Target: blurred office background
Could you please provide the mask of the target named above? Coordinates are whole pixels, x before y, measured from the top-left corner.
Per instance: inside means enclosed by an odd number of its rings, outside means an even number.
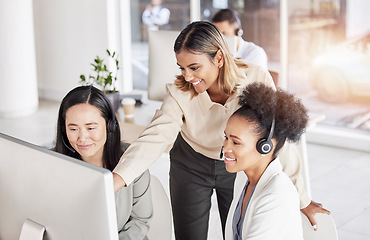
[[[196,20],[210,20],[213,14],[220,8],[231,8],[238,12],[244,32],[243,38],[264,48],[268,56],[269,70],[276,71],[279,75],[280,86],[300,96],[311,111],[325,114],[325,119],[319,122],[318,128],[321,138],[316,131],[307,138],[328,143],[335,145],[369,151],[370,107],[370,18],[367,13],[370,8],[370,3],[364,0],[205,0],[163,0],[164,5],[171,11],[169,24],[163,29],[179,31],[190,22]],[[141,14],[150,0],[132,0],[128,1],[110,0],[73,1],[69,0],[20,0],[10,1],[0,0],[1,46],[1,73],[0,116],[7,117],[26,115],[36,110],[39,98],[60,101],[66,92],[79,84],[79,75],[91,73],[90,63],[95,56],[104,56],[106,48],[118,52],[120,60],[119,82],[117,88],[123,93],[135,89],[146,90],[148,85],[148,50],[147,33],[141,21]]]
[[[179,31],[193,20],[210,20],[213,14],[221,8],[231,8],[239,13],[244,34],[243,38],[264,48],[268,56],[269,69],[278,72],[280,86],[299,96],[312,113],[325,117],[307,132],[312,192],[314,199],[328,205],[338,226],[340,239],[369,239],[370,207],[369,185],[366,177],[370,172],[370,17],[370,2],[366,0],[179,0],[162,0],[171,13],[170,21],[165,30]],[[50,146],[54,138],[57,107],[62,98],[72,88],[79,85],[79,75],[91,73],[90,64],[96,55],[103,56],[106,49],[114,50],[119,54],[120,62],[119,80],[116,87],[123,93],[139,90],[146,92],[148,85],[148,39],[141,21],[141,14],[150,0],[16,0],[10,1],[0,0],[0,73],[0,131],[43,146]]]

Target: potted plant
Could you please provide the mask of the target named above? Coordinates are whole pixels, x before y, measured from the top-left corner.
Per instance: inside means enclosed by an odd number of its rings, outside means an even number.
[[[119,63],[118,58],[115,52],[111,53],[108,49],[106,50],[108,57],[114,61],[115,65],[114,69],[112,70],[104,63],[104,59],[101,59],[98,55],[94,60],[94,62],[90,64],[95,68],[93,69],[94,73],[90,74],[87,79],[84,74],[80,75],[80,83],[84,85],[96,85],[106,94],[108,98],[111,102],[114,110],[116,112],[120,105],[120,96],[119,91],[116,90],[117,73],[119,69]]]

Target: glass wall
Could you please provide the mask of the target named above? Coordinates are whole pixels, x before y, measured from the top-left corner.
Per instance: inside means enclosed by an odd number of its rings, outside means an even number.
[[[364,10],[370,8],[370,4],[365,0],[297,0],[291,1],[287,0],[288,25],[287,48],[288,56],[287,79],[287,89],[291,92],[297,94],[314,115],[320,115],[325,117],[319,124],[327,126],[351,129],[355,131],[370,133],[370,20]],[[268,65],[270,70],[281,73],[280,58],[280,0],[231,0],[227,1],[209,0],[202,2],[202,20],[210,20],[213,14],[218,10],[217,5],[230,8],[238,12],[243,30],[243,38],[264,48],[268,56]]]
[[[288,1],[289,22],[288,27],[288,89],[293,92],[299,94],[311,112],[325,114],[325,119],[319,124],[331,127],[353,129],[353,131],[370,132],[370,32],[369,19],[364,18],[360,21],[361,29],[354,34],[351,24],[365,8],[360,8],[363,3],[370,7],[365,1],[335,0],[307,1],[301,0],[299,1]],[[351,14],[352,7],[357,8],[356,15]]]
[[[142,21],[142,15],[147,6],[151,3],[151,0],[131,0],[131,22],[132,44],[132,57],[133,79],[133,85],[134,89],[147,90],[148,74],[148,33],[146,28]],[[163,7],[166,7],[170,13],[169,23],[162,26],[159,29],[179,31],[183,29],[186,25],[190,23],[190,5],[188,0],[162,0]]]
[[[287,48],[288,52],[287,87],[289,91],[298,95],[312,112],[325,115],[325,119],[319,123],[323,125],[349,129],[366,133],[370,132],[370,34],[370,21],[366,9],[370,9],[370,3],[366,0],[287,0],[288,25]],[[201,11],[200,15],[202,20],[210,20],[215,12],[222,8],[230,8],[238,12],[243,30],[243,38],[264,48],[268,56],[268,68],[281,74],[280,57],[280,0],[204,0],[199,2]],[[148,52],[146,32],[142,24],[141,15],[150,0],[131,0],[133,57],[134,89],[147,89]],[[190,1],[170,0],[164,0],[164,4],[171,12],[169,24],[162,29],[180,30],[190,22]]]
[[[254,43],[264,48],[272,65],[279,60],[280,56],[279,47],[280,42],[279,39],[279,9],[280,1],[274,0],[260,0],[256,1],[246,0],[233,0],[227,1],[211,0],[202,1],[201,14],[202,12],[202,20],[207,20],[211,21],[212,16],[221,8],[230,8],[237,12],[240,19],[243,31],[243,39]]]

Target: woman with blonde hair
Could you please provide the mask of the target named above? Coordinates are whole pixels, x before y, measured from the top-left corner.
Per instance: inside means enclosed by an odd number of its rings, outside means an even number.
[[[167,148],[172,146],[170,153],[170,191],[174,225],[176,239],[207,239],[209,215],[213,190],[216,192],[219,211],[223,232],[228,212],[233,196],[233,189],[235,174],[231,174],[226,171],[224,163],[219,159],[220,151],[223,141],[223,133],[227,120],[238,107],[238,95],[245,86],[253,82],[259,82],[274,87],[273,80],[267,71],[256,65],[245,63],[241,60],[233,59],[219,30],[211,23],[203,21],[190,23],[178,36],[174,45],[174,50],[181,75],[177,77],[174,84],[167,85],[167,95],[162,104],[161,108],[157,110],[149,126],[143,132],[136,142],[132,144],[122,156],[120,162],[114,170],[115,190],[119,189],[132,182],[135,178],[149,167]],[[300,172],[300,161],[298,156],[294,151],[291,156],[286,158],[289,163],[288,174],[300,190],[307,207],[307,199]]]

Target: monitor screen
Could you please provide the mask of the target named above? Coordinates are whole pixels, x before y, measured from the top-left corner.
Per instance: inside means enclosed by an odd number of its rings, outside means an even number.
[[[24,239],[45,239],[50,240],[71,239],[86,239],[90,240],[113,239],[118,239],[117,222],[116,215],[112,173],[105,169],[96,167],[81,161],[0,133],[0,217],[0,240],[7,240],[20,239],[21,234]],[[45,229],[44,233],[33,234],[41,229]],[[33,238],[30,236],[42,236]]]

